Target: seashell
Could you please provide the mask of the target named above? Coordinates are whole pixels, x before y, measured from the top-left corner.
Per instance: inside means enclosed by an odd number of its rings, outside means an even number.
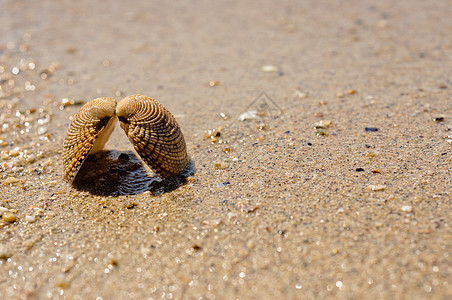
[[[102,149],[113,131],[118,118],[122,127],[138,154],[151,169],[164,178],[169,178],[182,172],[191,160],[187,154],[185,141],[180,128],[175,118],[165,107],[155,100],[149,97],[141,95],[135,95],[124,98],[117,104],[115,100],[107,98],[98,98],[87,103],[78,111],[67,131],[63,147],[63,156],[64,178],[69,182],[73,181],[88,155],[96,153]]]
[[[101,151],[114,129],[117,121],[115,114],[116,100],[108,98],[98,98],[85,104],[75,115],[72,122],[67,131],[63,145],[63,169],[64,179],[70,182],[74,179],[88,155]]]
[[[166,179],[182,172],[188,164],[190,160],[186,150],[186,144],[181,130],[175,118],[169,110],[155,100],[149,97],[141,95],[133,95],[125,98],[120,101],[116,108],[116,114],[119,119],[121,128],[123,129],[140,157],[157,173]]]

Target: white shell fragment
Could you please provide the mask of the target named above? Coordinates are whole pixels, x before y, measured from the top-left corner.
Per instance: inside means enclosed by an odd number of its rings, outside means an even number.
[[[258,114],[257,111],[251,110],[253,111],[248,111],[241,114],[237,119],[240,121],[250,120],[253,119],[257,118]]]
[[[266,65],[262,66],[262,71],[267,72],[276,72],[278,71],[278,67],[274,65]]]

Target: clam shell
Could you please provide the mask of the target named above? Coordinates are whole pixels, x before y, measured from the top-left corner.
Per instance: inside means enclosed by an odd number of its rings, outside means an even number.
[[[117,121],[115,114],[116,100],[108,98],[98,98],[85,104],[75,115],[71,124],[68,129],[64,140],[63,149],[63,176],[66,181],[72,182],[77,174],[86,158],[89,154],[93,154],[101,150],[104,146],[114,129]]]
[[[149,97],[141,95],[133,95],[125,98],[120,101],[116,108],[116,114],[119,119],[121,128],[123,129],[140,157],[157,173],[166,179],[182,172],[188,164],[190,159],[187,153],[185,141],[181,130],[173,114],[157,101]]]

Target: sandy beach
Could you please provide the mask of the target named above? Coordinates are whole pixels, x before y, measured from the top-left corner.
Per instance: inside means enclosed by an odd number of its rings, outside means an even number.
[[[188,1],[170,2],[148,1],[22,1],[0,0],[0,299],[448,299],[452,298],[452,1],[355,1]],[[119,99],[139,93],[156,99],[174,114],[183,132],[192,162],[183,179],[169,186],[147,171],[118,125],[102,154],[85,162],[73,187],[62,179],[62,146],[67,128],[76,112],[88,101],[100,97]]]

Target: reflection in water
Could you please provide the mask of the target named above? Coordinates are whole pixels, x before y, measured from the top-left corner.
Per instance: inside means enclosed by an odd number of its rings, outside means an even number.
[[[149,171],[142,165],[142,161],[132,151],[102,151],[94,155],[89,155],[81,168],[72,185],[77,189],[89,192],[96,195],[108,196],[131,195],[140,194],[149,191],[156,195],[171,191],[184,184],[187,177],[195,173],[194,165],[192,161],[180,175],[164,180]]]

